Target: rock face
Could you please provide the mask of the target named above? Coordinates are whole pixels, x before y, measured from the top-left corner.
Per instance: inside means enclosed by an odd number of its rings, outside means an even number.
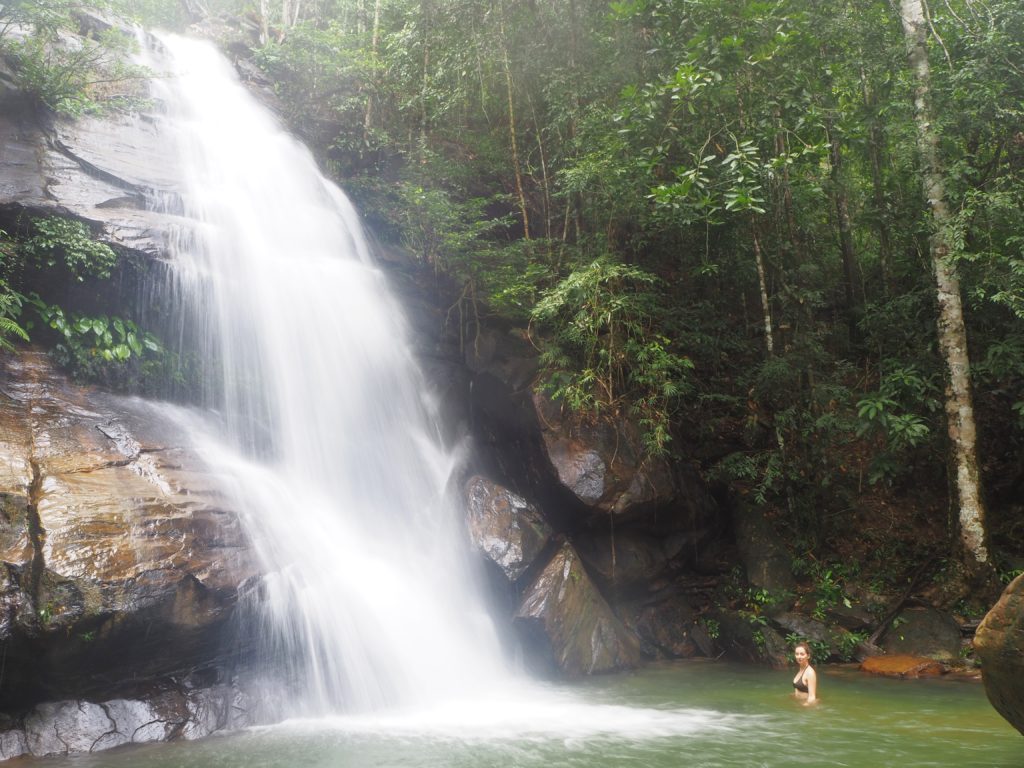
[[[535,507],[510,490],[479,476],[474,476],[468,481],[466,489],[468,531],[473,547],[482,553],[501,570],[507,579],[514,582],[526,572],[551,539],[552,531]]]
[[[1012,725],[1024,735],[1024,575],[1020,575],[1008,585],[997,603],[988,613],[978,628],[974,642],[976,652],[982,663],[982,676],[988,697],[993,707]]]
[[[184,436],[169,418],[137,401],[107,397],[73,386],[52,370],[43,354],[27,353],[4,362],[0,382],[0,636],[6,651],[5,673],[0,684],[0,706],[11,712],[41,701],[108,696],[118,688],[131,697],[152,684],[202,668],[213,669],[238,653],[226,633],[241,585],[257,571],[237,516],[225,507],[212,479],[196,456],[183,448]]]
[[[0,92],[0,223],[6,223],[8,232],[22,211],[34,215],[72,215],[90,222],[110,246],[151,255],[163,253],[169,216],[146,210],[146,197],[166,195],[175,187],[176,177],[164,140],[159,137],[153,121],[140,116],[117,116],[101,119],[86,117],[77,120],[43,117],[16,92]]]
[[[792,570],[792,557],[769,521],[765,518],[762,510],[742,499],[736,499],[733,512],[733,523],[738,551],[746,572],[747,578],[752,587],[767,591],[782,609],[792,606],[796,583]]]
[[[950,661],[958,657],[962,646],[962,637],[959,625],[951,616],[930,607],[909,607],[900,612],[893,622],[893,627],[886,632],[881,641],[880,645],[887,654],[907,654],[932,658],[943,661]]]
[[[541,426],[541,432],[548,459],[563,485],[573,492],[580,501],[596,510],[619,515],[670,503],[678,493],[670,469],[664,461],[644,458],[638,431],[633,424],[623,419],[613,422],[579,423],[564,417],[559,406],[540,393],[534,393],[533,401]]]
[[[529,589],[516,615],[516,620],[526,634],[536,638],[535,649],[546,648],[551,661],[562,674],[570,676],[608,672],[637,666],[642,659],[638,641],[623,625],[590,580],[578,556],[569,544],[564,544]]]
[[[0,733],[0,760],[29,754],[37,757],[85,752],[97,752],[119,746],[184,738],[201,738],[217,731],[244,727],[253,723],[250,702],[244,694],[227,686],[201,690],[171,689],[158,692],[145,700],[118,699],[95,703],[79,700],[42,703],[25,716],[20,726]]]

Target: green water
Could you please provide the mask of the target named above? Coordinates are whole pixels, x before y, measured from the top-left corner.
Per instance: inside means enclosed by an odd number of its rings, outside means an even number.
[[[874,678],[849,669],[819,667],[820,706],[800,707],[787,692],[792,673],[709,662],[689,662],[649,667],[637,673],[588,680],[578,685],[521,689],[485,702],[452,703],[425,711],[288,723],[190,743],[148,745],[70,758],[25,761],[32,768],[458,768],[597,768],[628,766],[640,768],[781,768],[785,766],[849,766],[859,768],[922,768],[926,766],[1024,768],[1024,738],[991,709],[979,682],[948,678],[910,681]]]

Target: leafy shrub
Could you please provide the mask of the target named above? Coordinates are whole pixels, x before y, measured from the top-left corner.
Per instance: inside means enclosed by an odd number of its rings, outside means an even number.
[[[67,268],[76,281],[83,282],[87,277],[108,278],[118,261],[118,256],[109,246],[93,239],[86,225],[78,221],[56,217],[34,219],[32,225],[35,233],[21,243],[21,252],[39,267],[53,268],[60,264]]]
[[[102,316],[92,317],[66,312],[59,306],[48,304],[34,293],[28,300],[44,324],[57,333],[60,340],[54,345],[52,354],[57,362],[80,378],[111,381],[123,380],[132,372],[127,369],[130,360],[140,361],[145,355],[160,356],[167,353],[155,335],[140,330],[132,321],[123,318]]]
[[[689,359],[674,352],[668,339],[652,331],[661,312],[655,288],[660,281],[653,274],[604,256],[572,270],[568,276],[543,293],[531,316],[548,333],[540,360],[549,373],[543,389],[575,411],[596,416],[617,411],[624,402],[632,403],[631,413],[638,419],[648,453],[663,454],[670,439],[669,426],[672,410],[690,386],[687,376],[694,366]]]

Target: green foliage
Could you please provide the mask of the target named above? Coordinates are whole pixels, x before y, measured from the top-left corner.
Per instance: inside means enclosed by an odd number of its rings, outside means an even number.
[[[825,618],[827,610],[841,604],[848,608],[852,606],[851,599],[847,594],[844,584],[856,574],[856,570],[844,564],[823,562],[813,559],[801,559],[794,560],[794,573],[811,578],[811,594],[815,601],[814,616],[821,621]]]
[[[22,297],[10,289],[6,282],[0,281],[0,349],[10,351],[14,349],[11,337],[15,337],[25,341],[29,340],[28,334],[16,320],[21,315]]]
[[[913,78],[907,67],[901,22],[891,3],[832,4],[749,0],[628,0],[612,3],[493,3],[480,0],[385,3],[375,38],[369,3],[304,4],[298,23],[275,26],[259,56],[304,135],[312,138],[380,235],[453,278],[462,291],[450,314],[464,329],[493,315],[524,325],[543,356],[543,386],[582,419],[629,415],[641,423],[651,453],[685,447],[678,434],[707,447],[705,471],[769,511],[824,561],[831,543],[847,534],[866,494],[881,498],[917,481],[942,494],[944,370],[937,342],[935,288],[927,258],[932,223],[921,200]],[[1019,2],[950,3],[931,6],[932,90],[952,220],[943,233],[963,284],[987,476],[1016,471],[1024,425],[1024,219],[1024,70],[1024,12]],[[765,315],[775,344],[767,355]]]
[[[16,63],[15,78],[18,86],[57,113],[73,117],[120,107],[132,107],[139,99],[136,88],[150,73],[129,61],[127,56],[135,41],[114,28],[98,33],[82,30],[75,14],[80,10],[104,9],[105,2],[88,3],[71,0],[22,0],[0,8],[0,54],[11,57]],[[16,37],[10,32],[15,29],[31,32]],[[69,38],[67,33],[76,33],[77,37]]]
[[[850,662],[854,660],[857,646],[868,639],[869,635],[864,631],[854,631],[840,633],[837,651],[840,661],[845,662]]]
[[[689,385],[685,377],[693,367],[692,361],[669,350],[671,341],[649,330],[659,312],[656,277],[644,270],[603,257],[577,268],[541,296],[532,313],[533,321],[552,334],[540,358],[549,373],[544,387],[554,399],[565,402],[573,411],[588,412],[595,416],[621,408],[624,398],[638,417],[649,453],[663,453],[668,442],[671,412]]]
[[[84,282],[88,276],[107,280],[118,261],[117,254],[107,245],[93,239],[87,226],[79,221],[56,217],[34,219],[32,223],[33,234],[21,243],[21,251],[39,268],[53,268],[59,265],[65,267],[77,282]]]
[[[704,618],[702,621],[704,628],[708,635],[713,640],[719,639],[720,634],[720,625],[718,621],[708,618]]]
[[[0,349],[9,351],[14,348],[11,336],[28,342],[28,335],[18,322],[22,307],[22,296],[13,290],[5,279],[0,278]],[[0,267],[6,272],[12,263],[18,260],[16,243],[10,239],[6,232],[0,229]]]
[[[156,337],[139,329],[132,321],[117,317],[98,316],[92,317],[72,313],[68,314],[59,306],[48,304],[34,293],[28,300],[43,323],[57,334],[59,341],[53,346],[53,355],[57,362],[79,378],[122,383],[131,375],[137,375],[145,358],[165,355],[166,351]],[[130,361],[137,363],[134,370],[129,365]]]

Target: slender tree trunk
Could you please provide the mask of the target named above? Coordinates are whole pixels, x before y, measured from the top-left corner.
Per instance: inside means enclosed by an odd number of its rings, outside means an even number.
[[[769,357],[774,356],[774,344],[771,313],[767,284],[766,270],[760,241],[755,224],[751,223],[755,260],[758,278],[766,350]]]
[[[783,208],[785,214],[787,237],[794,261],[798,264],[803,262],[802,250],[799,243],[798,230],[795,217],[795,211],[789,167],[789,163],[783,162],[781,172],[781,189]],[[786,136],[782,126],[780,113],[777,107],[774,112],[774,120],[776,125],[775,144],[775,153],[777,158],[783,158],[788,152]]]
[[[430,51],[430,22],[432,11],[431,3],[427,0],[422,0],[421,5],[421,22],[423,38],[422,71],[420,102],[421,113],[420,118],[420,145],[418,150],[421,166],[425,161],[425,152],[427,140],[427,127],[428,117],[427,98],[429,79]]]
[[[855,286],[857,267],[857,257],[854,246],[851,220],[848,201],[842,175],[842,162],[841,145],[831,118],[827,118],[825,126],[830,148],[830,177],[839,233],[841,260],[844,279],[844,313],[847,320],[849,340],[852,345],[856,346],[859,340],[858,322],[861,313]]]
[[[375,0],[371,42],[371,64],[373,71],[371,81],[372,87],[368,95],[364,119],[364,132],[363,136],[364,146],[369,146],[370,140],[370,134],[373,128],[373,124],[375,104],[375,91],[379,84],[379,79],[377,69],[379,63],[378,59],[380,35],[380,20],[382,4],[382,0]]]
[[[525,195],[517,141],[517,129],[514,105],[514,88],[505,27],[505,5],[502,1],[499,22],[499,31],[502,57],[506,83],[510,146],[516,191],[519,204],[524,232],[524,240],[531,240],[529,216]]]
[[[259,0],[260,41],[264,45],[269,42],[269,14],[270,12],[268,0]]]
[[[889,264],[892,252],[891,237],[888,224],[888,212],[882,170],[882,159],[885,140],[878,120],[875,97],[870,88],[866,75],[862,70],[861,75],[863,96],[868,115],[869,130],[868,151],[872,177],[873,197],[879,240],[879,258],[883,292],[887,297],[890,293]]]
[[[937,322],[939,343],[947,369],[946,410],[958,498],[960,539],[965,557],[965,564],[976,577],[992,570],[988,551],[988,534],[980,485],[967,341],[962,311],[960,285],[955,265],[949,260],[949,245],[943,232],[949,219],[938,147],[938,137],[932,125],[930,106],[930,67],[927,52],[927,27],[922,0],[901,0],[901,12],[910,65],[916,81],[915,106],[918,151],[921,159],[924,195],[930,207],[933,221],[930,254],[936,281],[938,312]]]

